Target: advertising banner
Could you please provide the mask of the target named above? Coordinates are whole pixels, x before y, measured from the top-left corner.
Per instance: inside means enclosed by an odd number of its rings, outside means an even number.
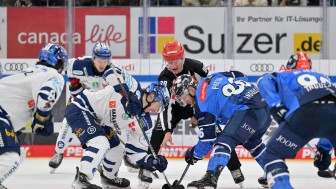
[[[7,8],[3,7],[0,7],[0,34],[1,32],[0,39],[0,58],[6,58],[7,56]]]
[[[42,46],[47,42],[58,43],[66,47],[68,37],[72,37],[72,42],[75,47],[75,57],[87,55],[91,55],[93,46],[97,42],[105,42],[109,44],[113,50],[113,58],[130,58],[130,13],[129,8],[100,8],[96,9],[86,8],[79,8],[74,11],[74,32],[71,36],[67,36],[66,21],[66,9],[62,8],[23,8],[7,7],[8,29],[7,44],[7,58],[36,58]]]
[[[142,59],[144,30],[143,10],[139,7],[125,8],[74,8],[74,31],[70,37],[67,33],[66,8],[45,8],[32,7],[28,8],[18,7],[9,7],[1,8],[0,19],[1,44],[0,58],[35,58],[40,48],[47,42],[59,43],[66,46],[69,36],[74,45],[74,56],[90,55],[94,43],[99,41],[107,43],[111,46],[113,57],[119,59]],[[281,7],[233,7],[233,50],[235,59],[287,59],[290,54],[297,51],[306,51],[315,59],[320,59],[322,32],[322,26],[321,7],[285,7],[286,11]],[[177,39],[184,44],[186,57],[201,59],[221,59],[226,58],[225,51],[225,34],[227,26],[225,18],[226,7],[195,7],[191,8],[185,7],[174,7],[174,11],[169,7],[151,7],[148,22],[148,29],[149,59],[160,59],[163,46],[166,41]],[[329,46],[327,50],[330,59],[336,59],[335,49],[336,39],[335,35],[336,29],[336,23],[329,20],[327,37]],[[336,7],[329,7],[330,18],[334,18],[336,14]]]

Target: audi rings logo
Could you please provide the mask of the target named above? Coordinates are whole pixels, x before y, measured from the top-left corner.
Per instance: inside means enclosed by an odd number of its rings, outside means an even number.
[[[250,66],[250,70],[253,72],[273,72],[274,70],[274,66],[273,64],[261,63],[254,63]]]
[[[4,66],[4,70],[9,71],[22,71],[29,67],[27,63],[6,63]]]

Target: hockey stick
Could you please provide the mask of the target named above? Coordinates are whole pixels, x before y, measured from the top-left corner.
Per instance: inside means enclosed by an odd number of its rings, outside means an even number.
[[[189,162],[185,169],[179,180],[175,180],[172,185],[172,186],[167,185],[169,184],[164,184],[162,187],[162,189],[184,189],[184,186],[179,184],[182,182],[182,181],[190,166],[190,164]]]
[[[319,169],[318,174],[320,177],[329,178],[334,177],[332,178],[336,179],[335,172],[331,171],[329,168],[325,171],[320,171]],[[310,150],[315,156],[317,155],[315,151],[313,150],[312,146],[308,143],[306,144],[307,146]]]
[[[157,156],[154,150],[144,129],[145,125],[144,127],[143,122],[140,121],[137,115],[135,117],[139,125],[141,130],[148,145],[155,159],[157,159]],[[124,94],[126,98],[127,102],[129,102],[129,98],[127,94],[126,90],[122,84],[119,77],[117,76],[116,69],[113,63],[112,62],[111,66],[113,70],[115,76]],[[169,182],[164,172],[162,172],[166,181],[170,188],[172,186]]]

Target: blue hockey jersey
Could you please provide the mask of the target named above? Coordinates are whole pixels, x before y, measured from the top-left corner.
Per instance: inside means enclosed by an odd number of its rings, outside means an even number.
[[[330,94],[334,94],[336,90],[332,84],[330,78],[324,74],[316,72],[312,70],[296,69],[298,70],[294,70],[285,72],[276,72],[266,75],[259,79],[258,83],[258,87],[263,97],[270,107],[273,107],[282,104],[288,109],[288,111],[285,117],[286,119],[290,115],[297,109],[301,106],[312,101],[314,101],[323,97]]]
[[[213,114],[216,118],[216,120],[226,119],[231,117],[233,113],[237,110],[246,110],[244,109],[263,107],[268,106],[265,102],[261,100],[262,98],[256,86],[246,81],[245,77],[234,78],[232,77],[227,77],[222,73],[214,73],[205,78],[202,79],[198,85],[196,93],[197,102],[201,112],[207,112]]]

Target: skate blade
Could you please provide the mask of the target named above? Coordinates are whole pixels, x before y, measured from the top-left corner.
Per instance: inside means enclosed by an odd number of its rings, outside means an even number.
[[[53,174],[54,173],[56,169],[54,168],[50,168],[50,174]]]
[[[239,188],[243,188],[243,182],[241,182],[237,184],[241,187]]]
[[[190,186],[186,188],[189,189],[216,189],[214,187],[208,186],[204,186],[198,187]]]

